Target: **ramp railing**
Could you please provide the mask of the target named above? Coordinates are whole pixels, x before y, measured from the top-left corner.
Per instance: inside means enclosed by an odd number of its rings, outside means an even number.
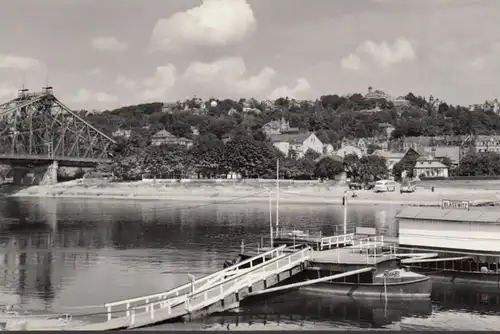
[[[319,250],[331,249],[333,245],[334,246],[338,248],[340,244],[341,245],[352,245],[353,243],[354,237],[354,233],[349,234],[341,235],[336,235],[328,237],[325,237],[321,238],[319,246]]]
[[[213,285],[196,291],[192,294],[186,295],[176,300],[163,300],[154,302],[147,305],[138,306],[131,309],[130,326],[135,326],[138,315],[142,317],[147,315],[149,320],[153,321],[157,318],[156,313],[162,312],[163,317],[171,315],[179,316],[202,309],[246,287],[248,287],[261,280],[265,279],[273,274],[290,269],[311,259],[312,254],[312,250],[309,246],[294,253],[289,253],[254,266],[251,272],[246,271],[239,273]]]
[[[123,313],[130,317],[130,309],[139,306],[148,305],[155,302],[165,302],[166,300],[173,299],[173,301],[182,300],[182,295],[193,294],[198,290],[203,289],[214,284],[219,281],[223,280],[228,275],[233,276],[240,271],[243,273],[247,272],[255,266],[255,262],[259,262],[264,263],[273,259],[284,254],[285,245],[283,245],[246,260],[207,276],[197,279],[173,289],[165,292],[107,303],[104,305],[107,311],[107,317],[108,321],[112,319],[113,315],[119,315]],[[247,266],[250,268],[245,268]]]

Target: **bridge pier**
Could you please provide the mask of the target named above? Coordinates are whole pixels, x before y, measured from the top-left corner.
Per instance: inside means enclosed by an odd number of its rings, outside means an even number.
[[[31,168],[20,166],[13,166],[13,180],[14,184],[19,185],[25,186],[38,185],[52,185],[57,183],[58,161],[54,160],[51,164],[47,165],[31,167]]]

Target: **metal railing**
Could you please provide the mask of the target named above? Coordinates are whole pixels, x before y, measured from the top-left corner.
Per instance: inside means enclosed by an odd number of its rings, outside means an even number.
[[[339,235],[321,238],[319,246],[319,250],[330,249],[334,246],[338,248],[340,244],[347,245],[353,245],[354,235],[352,232],[351,234]]]
[[[173,300],[163,300],[154,302],[147,305],[137,306],[130,309],[130,313],[129,326],[134,326],[139,316],[144,320],[145,316],[148,321],[154,321],[156,317],[156,312],[162,312],[162,319],[174,317],[193,312],[204,308],[230,295],[239,291],[243,288],[248,287],[261,280],[265,279],[271,275],[290,269],[302,263],[311,259],[312,252],[312,248],[304,248],[297,252],[275,258],[264,262],[252,268],[251,272],[246,271],[225,279],[211,286],[208,286],[193,293],[185,296],[181,299]]]
[[[181,300],[187,295],[192,294],[197,290],[204,289],[206,286],[215,284],[218,280],[219,282],[229,275],[233,276],[238,273],[244,272],[245,273],[254,267],[254,262],[259,261],[266,262],[266,257],[271,257],[271,259],[281,256],[284,254],[285,245],[283,245],[236,264],[212,274],[198,279],[168,291],[160,293],[108,303],[104,305],[107,311],[107,317],[108,321],[112,319],[113,314],[121,311],[125,312],[127,316],[130,316],[130,308],[145,306],[155,302],[173,302]],[[248,266],[251,268],[241,268],[244,266]],[[120,310],[112,311],[117,308]]]

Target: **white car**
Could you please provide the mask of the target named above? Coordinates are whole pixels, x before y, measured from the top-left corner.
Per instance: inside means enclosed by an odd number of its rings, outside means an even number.
[[[393,192],[396,190],[397,184],[395,181],[389,180],[381,180],[376,182],[374,188],[373,187],[374,192]]]

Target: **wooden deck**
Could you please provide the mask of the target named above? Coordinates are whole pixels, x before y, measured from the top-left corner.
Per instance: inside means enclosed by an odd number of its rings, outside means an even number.
[[[313,251],[311,263],[332,264],[363,265],[375,265],[382,262],[396,258],[394,250],[391,246],[389,251],[380,251],[380,246],[387,246],[384,242],[384,238],[376,236],[357,240],[354,240],[354,245],[340,248],[335,248],[319,251]]]

